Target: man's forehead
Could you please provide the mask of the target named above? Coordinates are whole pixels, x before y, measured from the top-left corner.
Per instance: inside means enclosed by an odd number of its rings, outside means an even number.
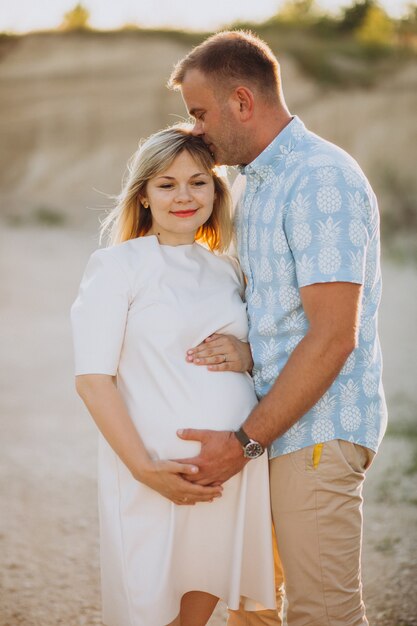
[[[186,69],[182,83],[183,86],[191,84],[208,85],[208,79],[206,75],[197,68]]]
[[[195,97],[200,96],[206,98],[212,96],[215,91],[214,81],[207,77],[201,72],[195,69],[187,71],[182,82],[181,89],[183,94],[186,94]]]
[[[215,98],[214,93],[209,84],[201,73],[196,70],[191,70],[187,72],[181,85],[181,90],[184,101],[190,113],[203,109],[212,104]]]

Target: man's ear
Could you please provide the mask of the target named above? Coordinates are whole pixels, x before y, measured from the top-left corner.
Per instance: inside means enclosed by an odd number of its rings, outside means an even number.
[[[254,94],[248,87],[242,86],[238,86],[233,92],[231,98],[232,102],[232,106],[236,114],[243,123],[251,119],[253,115],[255,102],[254,98]]]

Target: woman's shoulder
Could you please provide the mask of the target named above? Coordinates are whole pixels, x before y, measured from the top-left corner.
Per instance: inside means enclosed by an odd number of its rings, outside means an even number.
[[[153,247],[148,237],[139,237],[103,248],[98,249],[90,256],[106,264],[118,264],[127,269],[129,266],[138,267],[138,260],[147,258],[152,252]]]
[[[117,276],[128,284],[132,288],[137,284],[143,274],[144,268],[152,257],[153,246],[148,237],[140,237],[117,244],[95,250],[90,257],[87,266],[87,273],[101,273],[101,274]]]

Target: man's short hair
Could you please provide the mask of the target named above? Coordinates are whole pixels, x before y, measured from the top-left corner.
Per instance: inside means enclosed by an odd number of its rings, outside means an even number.
[[[239,84],[248,84],[254,87],[265,100],[276,102],[280,97],[281,88],[279,63],[268,45],[257,36],[248,31],[223,31],[212,36],[196,47],[176,65],[168,82],[168,86],[173,89],[179,89],[188,70],[197,69],[210,79],[214,79],[221,86],[233,88]]]

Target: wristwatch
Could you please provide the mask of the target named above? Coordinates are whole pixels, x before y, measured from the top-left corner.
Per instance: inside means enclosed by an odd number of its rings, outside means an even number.
[[[258,442],[254,440],[250,439],[243,429],[242,427],[237,431],[233,431],[236,437],[242,446],[244,455],[245,458],[254,459],[260,457],[264,452],[264,447]]]

